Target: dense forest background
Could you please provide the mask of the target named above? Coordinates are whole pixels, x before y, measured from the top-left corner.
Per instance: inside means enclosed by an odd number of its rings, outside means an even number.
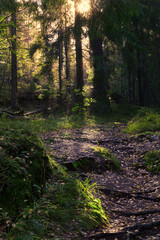
[[[47,109],[49,105],[55,110],[66,111],[70,114],[72,112],[82,112],[87,109],[100,114],[109,112],[111,99],[118,103],[125,102],[142,106],[153,107],[160,107],[160,101],[160,17],[160,0],[111,0],[37,0],[0,0],[0,105],[3,107],[10,107],[14,110],[19,110],[23,111],[25,106],[43,106]]]
[[[160,0],[0,0],[0,240],[52,239],[138,239],[160,239],[160,88]]]

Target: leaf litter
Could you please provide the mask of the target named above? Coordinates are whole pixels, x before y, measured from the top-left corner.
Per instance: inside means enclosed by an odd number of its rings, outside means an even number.
[[[160,209],[160,201],[158,201],[160,194],[160,175],[148,171],[145,167],[143,158],[149,150],[160,150],[160,142],[158,137],[144,135],[142,136],[130,136],[126,134],[122,134],[123,125],[118,124],[111,128],[101,125],[91,128],[71,129],[55,131],[43,134],[42,139],[50,148],[52,157],[62,165],[65,161],[74,161],[81,158],[88,157],[97,158],[93,149],[98,146],[107,148],[121,163],[122,170],[118,172],[109,170],[101,172],[88,172],[85,177],[89,177],[92,183],[97,183],[99,189],[108,189],[107,194],[100,190],[100,194],[103,208],[109,214],[110,220],[110,226],[101,228],[91,232],[87,232],[84,236],[84,239],[91,236],[90,240],[95,238],[97,234],[105,234],[118,233],[127,227],[131,227],[137,224],[143,225],[159,221],[160,217],[160,213],[158,211],[154,213],[136,216],[136,213],[151,210]],[[143,239],[147,240],[156,239],[160,239],[160,223],[159,225],[150,229],[146,229],[143,233],[136,236],[136,239]],[[124,236],[118,238],[114,236],[104,235],[109,237],[104,239],[130,239]],[[129,216],[124,216],[125,211],[132,214]],[[98,239],[103,239],[100,235]]]

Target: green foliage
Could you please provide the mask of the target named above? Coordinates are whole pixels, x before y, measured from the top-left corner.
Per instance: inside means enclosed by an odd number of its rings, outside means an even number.
[[[153,151],[149,151],[144,158],[145,162],[146,165],[148,170],[151,171],[158,173],[160,172],[160,150],[157,150]]]
[[[42,85],[37,85],[37,87],[36,92],[35,90],[37,97],[38,95],[38,99],[42,100],[46,100],[50,98],[48,97],[50,97],[52,93],[52,89],[50,88],[49,84],[44,84],[41,86]]]
[[[48,170],[48,159],[45,153],[44,148],[40,140],[32,130],[31,125],[27,123],[19,121],[7,120],[5,114],[0,122],[1,126],[0,133],[0,175],[1,195],[0,204],[6,211],[16,215],[24,207],[31,203],[36,198],[40,197],[46,180],[46,174]]]
[[[141,133],[150,131],[151,132],[160,131],[160,113],[158,111],[150,109],[142,108],[139,112],[136,117],[135,117],[129,122],[127,128],[123,131],[132,134]]]
[[[79,128],[88,125],[92,124],[89,119],[86,119],[84,122],[83,116],[79,115],[67,116],[56,116],[50,115],[50,117],[46,119],[40,117],[32,120],[32,122],[33,128],[39,131],[49,131],[61,129],[66,129]]]
[[[30,46],[29,53],[29,55],[32,60],[33,58],[33,57],[37,50],[41,49],[42,47],[42,43],[39,41],[34,43]]]
[[[106,215],[103,210],[99,199],[95,197],[97,190],[95,185],[89,183],[88,178],[84,183],[71,176],[60,166],[50,158],[50,169],[48,166],[48,160],[42,144],[36,133],[41,127],[39,123],[33,120],[29,122],[26,120],[7,120],[4,114],[0,122],[1,126],[0,133],[0,183],[2,196],[0,200],[0,224],[5,225],[9,232],[8,239],[41,239],[45,238],[49,239],[58,236],[67,234],[72,231],[76,234],[80,234],[83,230],[100,226],[106,223],[107,219]],[[46,174],[52,167],[52,178],[45,186]],[[11,217],[15,216],[19,214],[17,219]],[[54,128],[59,121],[57,120]],[[6,237],[4,232],[4,238]]]
[[[105,166],[104,167],[110,170],[114,170],[119,171],[121,170],[121,165],[119,161],[114,155],[110,153],[109,149],[108,149],[101,147],[98,146],[98,147],[93,148],[95,152],[99,155],[104,158],[105,162]]]
[[[111,120],[114,121],[120,121],[125,122],[129,120],[135,116],[136,116],[140,109],[140,107],[133,105],[132,105],[128,103],[114,104],[115,103],[111,104],[111,112],[112,112],[111,116]]]
[[[53,239],[57,237],[58,239],[65,234],[73,232],[79,234],[83,230],[96,227],[106,223],[107,218],[101,206],[101,201],[97,198],[94,197],[96,190],[96,186],[90,184],[88,178],[84,183],[72,177],[66,173],[64,169],[52,160],[51,160],[53,176],[51,182],[47,186],[45,195],[40,201],[36,203],[33,209],[27,209],[21,213],[21,215],[18,220],[14,224],[16,225],[10,230],[9,237],[15,240],[20,239],[34,239],[41,238]]]

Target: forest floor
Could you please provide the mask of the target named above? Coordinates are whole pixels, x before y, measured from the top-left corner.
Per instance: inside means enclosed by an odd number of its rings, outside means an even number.
[[[82,178],[88,177],[92,183],[97,183],[99,191],[99,199],[100,197],[104,209],[109,217],[109,226],[89,232],[85,233],[83,239],[120,239],[124,240],[135,239],[142,239],[147,240],[156,239],[156,240],[160,239],[160,175],[149,172],[145,167],[143,158],[149,150],[153,150],[160,149],[160,143],[158,135],[144,135],[130,136],[121,132],[124,127],[122,124],[109,125],[105,125],[98,125],[94,127],[90,127],[86,128],[54,131],[43,134],[42,139],[50,147],[50,153],[59,164],[64,164],[64,161],[74,161],[83,158],[97,158],[93,149],[97,146],[107,148],[121,163],[122,171],[93,171],[85,173],[79,173]],[[67,240],[72,238],[70,236]]]

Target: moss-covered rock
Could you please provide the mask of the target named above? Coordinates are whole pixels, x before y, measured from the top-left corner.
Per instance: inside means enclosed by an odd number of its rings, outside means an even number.
[[[1,121],[0,138],[0,204],[3,209],[11,214],[16,214],[26,206],[30,204],[34,199],[39,197],[43,191],[45,185],[46,179],[46,174],[49,168],[49,162],[43,146],[41,140],[37,136],[32,130],[29,124],[24,122],[23,124],[18,121],[9,122],[5,121]]]

